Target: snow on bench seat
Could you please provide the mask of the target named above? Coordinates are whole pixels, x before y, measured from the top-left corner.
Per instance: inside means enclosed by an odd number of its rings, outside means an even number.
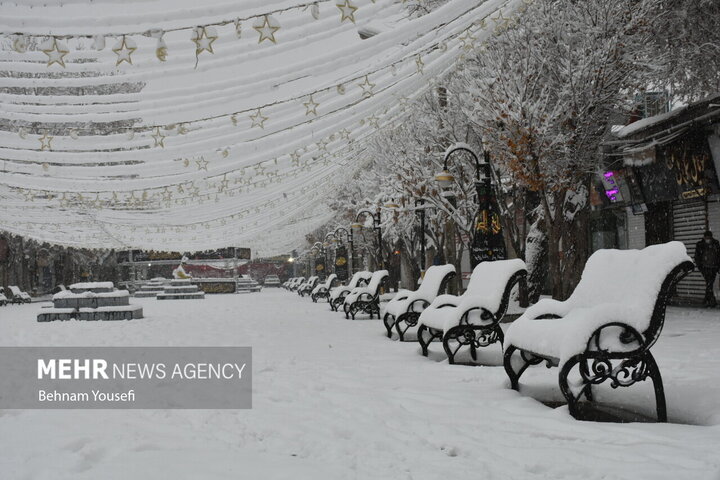
[[[384,313],[397,317],[401,314],[406,312],[408,307],[415,301],[426,299],[432,302],[437,296],[437,292],[446,276],[455,272],[455,267],[451,264],[446,265],[436,265],[429,268],[426,273],[418,289],[414,291],[406,290],[399,290],[396,295],[385,307]]]
[[[510,326],[505,337],[505,346],[513,345],[520,349],[555,358],[564,363],[572,356],[584,352],[591,336],[598,328],[609,322],[623,322],[642,334],[648,329],[659,292],[666,277],[678,265],[690,259],[682,242],[671,242],[666,244],[650,246],[642,250],[599,250],[588,259],[581,280],[573,293],[566,301],[544,299],[527,309],[525,313]],[[545,319],[536,319],[544,315],[555,315],[563,318]],[[630,349],[630,345],[613,345],[619,349]]]
[[[335,287],[330,290],[330,295],[329,302],[332,311],[338,311],[339,306],[343,304],[345,296],[362,283],[367,284],[372,276],[372,273],[368,271],[361,271],[355,273],[348,284],[349,285]]]
[[[329,290],[334,281],[338,278],[336,274],[332,274],[327,277],[326,281],[321,284],[316,285],[313,289],[311,293],[313,294],[317,294],[318,293],[323,289]]]
[[[388,275],[388,270],[380,270],[373,273],[371,278],[367,286],[354,288],[345,298],[345,304],[351,304],[358,300],[359,296],[365,295],[376,296],[379,288],[380,284]]]
[[[392,328],[395,327],[401,341],[405,340],[405,334],[412,328],[414,329],[417,325],[419,315],[438,295],[445,287],[450,278],[455,275],[455,266],[451,264],[431,266],[426,272],[421,284],[416,291],[400,290],[384,307],[383,321],[389,338],[392,338]]]
[[[367,286],[363,287],[357,287],[350,292],[345,298],[343,307],[347,319],[351,316],[354,320],[357,313],[361,311],[370,315],[370,319],[376,313],[380,319],[380,312],[379,299],[381,286],[387,279],[389,275],[388,270],[379,270],[374,272]]]
[[[431,305],[421,314],[419,323],[428,327],[446,332],[460,323],[463,313],[476,308],[478,314],[469,319],[470,323],[484,324],[491,321],[484,321],[479,318],[482,307],[491,312],[496,312],[500,306],[507,284],[511,277],[518,272],[526,269],[525,261],[518,259],[512,259],[488,262],[482,262],[476,266],[471,275],[466,291],[462,296],[446,295],[441,295],[435,298]]]
[[[613,387],[627,387],[650,378],[654,387],[658,422],[668,421],[663,384],[658,365],[650,350],[657,340],[662,330],[667,304],[677,283],[694,268],[683,243],[675,241],[638,250],[599,250],[588,259],[579,284],[567,301],[543,300],[531,307],[509,327],[505,340],[504,366],[513,389],[519,390],[519,378],[528,367],[544,362],[549,366],[560,366],[558,380],[560,389],[568,404],[568,410],[573,417],[579,416],[578,402],[584,397],[589,401],[593,400],[593,386],[608,382]]]

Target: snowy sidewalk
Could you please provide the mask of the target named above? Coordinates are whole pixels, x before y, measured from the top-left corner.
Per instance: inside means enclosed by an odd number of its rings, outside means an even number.
[[[1,345],[85,345],[89,346],[232,345],[253,346],[254,409],[242,411],[0,411],[0,478],[12,480],[117,479],[357,479],[435,479],[449,477],[495,479],[720,479],[720,359],[716,353],[720,344],[720,319],[717,311],[670,309],[664,332],[654,350],[667,389],[669,421],[707,426],[575,422],[563,407],[552,409],[535,400],[551,401],[557,393],[557,372],[535,367],[522,378],[520,394],[508,389],[503,367],[449,366],[438,353],[429,359],[420,356],[418,345],[387,340],[380,321],[349,321],[323,303],[317,304],[285,291],[268,290],[252,295],[209,295],[205,301],[159,302],[153,299],[134,299],[144,307],[146,319],[123,322],[72,322],[36,323],[39,304],[0,308]],[[600,392],[599,397],[611,395],[620,402],[642,405],[651,416],[654,401],[644,387]],[[499,363],[499,349],[487,353]]]

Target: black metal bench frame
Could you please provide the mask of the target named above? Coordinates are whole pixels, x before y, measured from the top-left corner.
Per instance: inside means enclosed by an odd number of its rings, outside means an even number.
[[[386,273],[378,284],[374,294],[364,293],[360,294],[352,304],[343,306],[346,319],[352,318],[354,321],[356,315],[362,312],[370,315],[371,320],[375,314],[379,320],[380,318],[380,309],[379,305],[380,301],[380,292],[386,283],[389,277]]]
[[[612,388],[631,386],[648,378],[652,379],[656,400],[656,410],[658,422],[667,422],[667,414],[663,383],[659,368],[650,350],[660,336],[665,320],[666,308],[679,281],[694,269],[694,264],[688,260],[678,265],[666,276],[656,299],[648,328],[642,333],[624,322],[610,321],[595,330],[588,341],[585,351],[570,358],[560,367],[559,378],[560,390],[567,401],[570,414],[576,419],[578,415],[578,403],[584,395],[588,401],[593,401],[592,386],[601,384],[609,380]],[[559,366],[559,359],[509,345],[504,354],[504,367],[510,379],[511,387],[515,390],[519,390],[519,378],[529,366],[545,362],[547,367]],[[620,352],[603,349],[603,334],[608,335],[628,346],[629,350]],[[568,377],[576,366],[582,383],[580,388],[571,389]],[[513,355],[516,351],[521,361],[518,369],[513,367]],[[556,315],[540,315],[537,319],[561,318]]]
[[[353,290],[349,289],[348,291],[338,296],[336,299],[332,300],[328,299],[329,304],[332,311],[339,311],[340,306],[344,304],[345,297]],[[369,279],[360,278],[357,284],[354,288],[363,287],[369,285]],[[328,291],[328,296],[330,293]]]
[[[504,335],[500,324],[508,309],[511,293],[517,284],[524,289],[527,271],[523,269],[514,273],[507,281],[498,309],[494,312],[482,307],[475,307],[467,310],[462,313],[459,324],[445,332],[441,329],[436,329],[422,324],[418,330],[417,340],[420,344],[423,356],[428,356],[428,347],[436,339],[442,338],[443,348],[448,358],[449,364],[454,364],[457,353],[464,347],[469,347],[472,360],[477,362],[477,350],[499,342],[501,346],[504,340]],[[489,323],[482,325],[469,324],[469,314],[480,309],[480,319]],[[444,304],[436,308],[441,309],[446,307],[459,308],[454,304]]]
[[[304,280],[301,281],[296,283],[288,286],[288,290],[294,292],[306,281]]]
[[[329,303],[330,290],[335,283],[339,282],[339,280],[336,276],[332,281],[329,287],[321,286],[316,293],[311,293],[311,298],[313,303],[317,303],[319,299],[326,299]]]
[[[386,313],[383,318],[383,323],[387,331],[388,338],[392,338],[392,330],[394,327],[401,341],[405,341],[405,335],[409,329],[417,326],[420,315],[424,309],[428,307],[433,302],[426,299],[417,299],[408,306],[407,310],[396,318],[392,314]],[[456,272],[452,271],[447,273],[441,281],[435,296],[437,297],[445,291],[450,280],[456,276]],[[416,311],[416,304],[422,307]]]
[[[315,287],[319,282],[319,278],[315,278],[312,283],[304,282],[303,286],[302,286],[298,288],[297,293],[303,298],[306,294],[310,294]]]

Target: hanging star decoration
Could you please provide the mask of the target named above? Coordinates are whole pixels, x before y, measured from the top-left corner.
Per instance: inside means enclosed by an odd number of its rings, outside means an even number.
[[[363,96],[366,97],[370,97],[374,95],[373,88],[377,85],[375,84],[370,82],[369,79],[368,75],[366,75],[363,83],[357,84],[362,88],[363,92]]]
[[[351,133],[347,128],[343,128],[339,133],[339,134],[341,138],[346,140],[350,140],[350,137]]]
[[[311,114],[317,116],[317,108],[320,104],[313,100],[313,96],[311,94],[309,101],[303,103],[306,109],[306,116],[311,115]]]
[[[41,50],[48,56],[47,66],[49,67],[56,63],[65,69],[65,63],[64,58],[69,52],[66,46],[61,43],[59,43],[57,39],[53,37],[52,41],[51,48]]]
[[[25,189],[27,190],[20,190],[21,194],[25,197],[26,201],[33,202],[35,197],[35,195],[33,191],[29,189]]]
[[[274,44],[278,43],[277,42],[275,37],[275,33],[280,29],[280,26],[273,26],[270,21],[270,17],[265,14],[263,22],[261,25],[257,25],[253,27],[259,34],[259,38],[258,43],[262,43],[263,41],[268,40]]]
[[[341,23],[347,20],[352,21],[350,22],[355,23],[355,19],[354,15],[358,8],[353,5],[350,0],[345,0],[345,2],[341,4],[336,4],[336,7],[340,10],[341,14]]]
[[[223,179],[219,182],[219,186],[218,190],[219,192],[223,192],[227,190],[229,185],[229,180],[225,177],[227,176],[223,176]]]
[[[47,132],[44,132],[42,138],[41,136],[38,140],[40,141],[41,145],[41,151],[47,150],[51,150],[51,141],[52,141],[54,137],[47,134]]]
[[[379,118],[375,115],[373,113],[373,115],[367,118],[367,124],[377,129],[379,129]]]
[[[269,119],[268,118],[268,117],[263,116],[261,112],[261,109],[257,109],[257,110],[254,114],[249,116],[252,122],[252,126],[250,127],[258,127],[264,129],[264,122]]]
[[[160,131],[160,127],[156,127],[152,137],[154,140],[154,147],[158,147],[164,148],[164,139],[166,138]]]
[[[322,140],[316,143],[316,144],[318,151],[328,152],[327,151],[328,149],[327,148],[330,142],[328,140],[324,139],[322,139]]]
[[[196,164],[198,165],[198,170],[203,170],[207,171],[208,170],[207,167],[209,163],[209,161],[205,160],[204,157],[200,157],[200,159],[196,160]]]
[[[491,19],[495,24],[495,28],[494,32],[496,35],[501,33],[509,28],[510,23],[510,19],[503,16],[502,9],[498,13],[497,17],[492,17]]]
[[[467,30],[463,36],[459,37],[459,39],[462,43],[462,44],[461,48],[466,51],[473,49],[474,45],[475,38],[474,38],[469,30]]]
[[[112,50],[117,54],[116,66],[118,66],[123,62],[127,62],[128,64],[132,64],[131,54],[136,50],[135,44],[124,35],[121,40]]]
[[[192,40],[196,45],[196,56],[200,55],[204,51],[214,54],[212,43],[219,37],[208,27],[196,27],[193,31]]]

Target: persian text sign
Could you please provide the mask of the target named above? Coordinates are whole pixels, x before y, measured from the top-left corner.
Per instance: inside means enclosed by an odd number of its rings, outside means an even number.
[[[252,349],[248,347],[0,347],[0,409],[243,409],[252,407]]]

